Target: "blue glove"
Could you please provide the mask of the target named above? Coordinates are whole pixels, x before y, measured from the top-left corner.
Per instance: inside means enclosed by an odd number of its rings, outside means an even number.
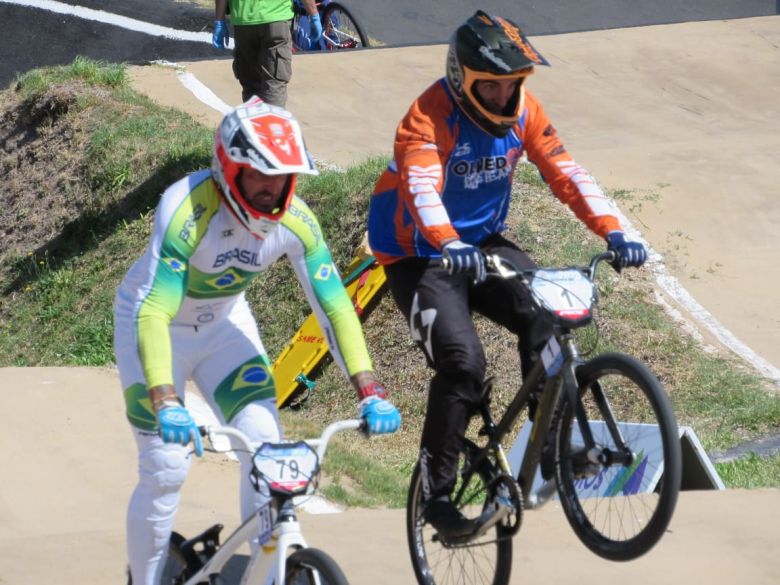
[[[322,34],[323,30],[321,20],[319,13],[317,13],[309,16],[310,20],[310,39],[311,43],[316,43],[320,41]]]
[[[168,406],[157,412],[157,416],[159,425],[159,432],[164,442],[169,443],[178,443],[185,446],[192,440],[197,457],[203,454],[202,443],[200,433],[193,419],[187,409],[182,406]]]
[[[608,249],[617,253],[618,257],[616,263],[612,265],[620,268],[631,267],[639,267],[646,261],[647,253],[644,245],[638,242],[626,241],[624,232],[618,231],[612,231],[607,235],[606,240],[608,244]]]
[[[460,240],[456,240],[445,244],[442,251],[443,257],[448,263],[447,270],[450,275],[461,273],[470,273],[474,274],[474,283],[482,283],[486,278],[487,274],[484,257],[481,251],[477,247],[464,243]]]
[[[401,417],[398,411],[388,400],[375,396],[370,396],[359,402],[359,416],[366,421],[366,432],[369,434],[376,434],[393,433],[400,427],[401,421]]]
[[[227,49],[229,44],[230,36],[226,20],[215,20],[212,41],[212,45],[218,49]]]

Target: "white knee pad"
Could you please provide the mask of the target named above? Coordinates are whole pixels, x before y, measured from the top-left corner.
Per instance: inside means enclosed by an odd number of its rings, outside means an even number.
[[[161,438],[156,436],[143,437],[149,439],[139,453],[139,483],[144,486],[147,493],[153,498],[172,492],[177,492],[181,489],[189,470],[192,458],[190,454],[190,448],[175,444],[164,443]]]
[[[142,433],[136,430],[135,434],[139,449],[139,482],[130,500],[127,517],[127,545],[129,561],[134,583],[141,585],[157,585],[180,498],[180,490],[189,470],[192,457],[189,453],[190,448],[175,444],[165,444],[159,436]]]

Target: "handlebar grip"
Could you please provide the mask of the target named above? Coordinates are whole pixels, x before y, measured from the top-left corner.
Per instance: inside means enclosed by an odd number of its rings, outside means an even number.
[[[618,254],[615,250],[610,249],[602,255],[607,263],[619,274],[622,272],[622,267],[620,264],[620,258]]]

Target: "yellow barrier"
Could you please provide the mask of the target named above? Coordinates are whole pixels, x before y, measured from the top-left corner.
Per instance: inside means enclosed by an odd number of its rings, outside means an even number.
[[[277,403],[280,408],[289,405],[293,396],[299,388],[311,389],[314,385],[309,376],[322,361],[328,353],[327,343],[314,314],[310,314],[298,330],[273,364],[273,371],[277,392]],[[344,283],[346,289],[355,306],[358,316],[362,318],[364,309],[373,298],[383,290],[386,279],[383,268],[377,264],[371,254],[360,254],[355,257],[347,268]]]

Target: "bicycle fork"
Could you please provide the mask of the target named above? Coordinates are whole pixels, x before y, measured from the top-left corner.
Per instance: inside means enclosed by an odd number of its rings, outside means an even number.
[[[286,572],[286,554],[289,549],[295,550],[307,547],[297,518],[294,514],[278,518],[274,524],[269,539],[259,545],[259,550],[255,551],[256,544],[249,544],[252,551],[249,562],[240,581],[240,585],[258,584],[270,585],[274,583],[284,583]],[[240,526],[235,531],[216,551],[200,570],[187,580],[186,585],[193,585],[204,582],[216,583],[213,578],[220,574],[230,559],[242,544],[255,540],[261,531],[261,520],[257,512]]]
[[[307,545],[302,535],[298,521],[295,519],[291,521],[278,523],[275,527],[270,539],[265,544],[261,545],[261,550],[253,557],[253,561],[246,569],[240,585],[247,585],[257,583],[268,585],[275,583],[284,583],[286,574],[286,551],[306,548]]]

